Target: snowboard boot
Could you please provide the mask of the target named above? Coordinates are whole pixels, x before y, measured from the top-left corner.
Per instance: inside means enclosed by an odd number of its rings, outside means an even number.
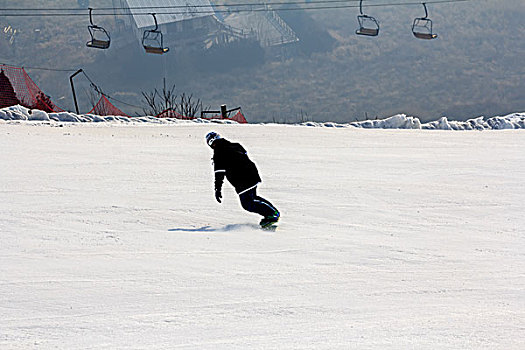
[[[280,217],[280,213],[277,211],[275,211],[272,215],[264,217],[260,222],[260,226],[263,228],[265,228],[271,226],[276,223],[279,219]]]

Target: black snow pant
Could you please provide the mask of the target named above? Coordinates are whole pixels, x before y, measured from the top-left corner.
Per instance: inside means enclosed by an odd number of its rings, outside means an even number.
[[[256,187],[240,194],[239,195],[242,207],[246,210],[252,212],[257,213],[265,217],[269,217],[275,215],[278,211],[269,201],[261,197],[256,195]]]

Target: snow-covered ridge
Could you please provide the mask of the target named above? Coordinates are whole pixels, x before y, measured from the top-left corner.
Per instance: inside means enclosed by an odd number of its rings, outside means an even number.
[[[487,118],[483,116],[465,121],[450,121],[445,116],[433,122],[423,123],[416,117],[409,116],[402,114],[395,115],[385,119],[377,120],[371,120],[342,124],[330,122],[304,122],[299,125],[314,127],[328,127],[347,128],[345,127],[388,129],[415,129],[438,130],[488,130],[511,129],[525,129],[525,112],[520,113],[514,113],[504,116],[498,116]],[[89,114],[79,115],[70,112],[52,113],[48,113],[38,110],[31,110],[22,106],[18,105],[0,109],[0,120],[35,121],[78,122],[145,123],[163,124],[184,123],[236,123],[235,121],[227,120],[210,120],[198,118],[190,121],[171,118],[157,118],[150,116],[133,118],[118,116],[101,116]]]
[[[17,105],[0,109],[0,121],[4,120],[9,121],[32,121],[55,122],[69,122],[92,123],[99,123],[103,122],[112,123],[149,123],[160,124],[183,123],[207,123],[236,124],[237,122],[230,120],[212,120],[199,118],[192,120],[183,120],[172,118],[158,118],[151,116],[140,117],[108,116],[101,116],[90,114],[77,115],[77,114],[70,112],[48,113],[44,111],[33,109],[32,110],[22,106]]]
[[[326,123],[307,122],[302,124],[307,126],[326,127],[346,127],[369,128],[394,129],[416,129],[439,130],[488,130],[511,129],[525,129],[525,113],[513,113],[506,116],[497,116],[488,118],[480,117],[464,121],[451,121],[444,117],[434,121],[423,124],[417,117],[406,116],[405,114],[400,114],[381,120],[370,120],[358,122],[353,122],[348,124]]]

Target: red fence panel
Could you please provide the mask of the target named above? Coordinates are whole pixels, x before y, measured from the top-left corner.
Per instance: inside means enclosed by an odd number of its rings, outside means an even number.
[[[64,110],[55,105],[45,93],[36,85],[23,68],[16,67],[0,64],[0,108],[7,107],[18,104],[28,108],[42,110],[48,112],[62,112]]]
[[[89,114],[93,114],[101,116],[121,116],[130,117],[112,104],[103,94],[98,102],[89,113]]]
[[[230,119],[238,122],[243,124],[248,123],[241,110],[238,110],[236,114],[233,116],[228,118]]]

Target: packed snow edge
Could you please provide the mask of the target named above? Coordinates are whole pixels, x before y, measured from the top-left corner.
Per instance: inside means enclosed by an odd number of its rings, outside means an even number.
[[[525,129],[525,113],[514,113],[504,116],[497,116],[488,118],[484,117],[480,117],[463,121],[451,121],[444,117],[434,121],[423,124],[417,117],[408,116],[404,114],[395,115],[385,119],[377,120],[369,120],[344,124],[307,122],[301,124],[306,126],[327,127],[350,127],[374,129],[415,129],[438,130],[489,130],[512,129]]]
[[[306,122],[299,124],[304,126],[315,127],[347,128],[349,127],[375,129],[415,129],[438,130],[489,130],[512,129],[525,129],[525,112],[513,113],[505,116],[485,117],[480,117],[463,121],[452,121],[444,117],[432,122],[423,123],[416,117],[399,114],[380,120],[369,120],[344,124],[329,122]],[[237,124],[231,120],[222,120],[216,119],[212,120],[197,118],[193,120],[183,120],[172,118],[156,118],[152,116],[139,117],[109,116],[101,116],[89,114],[79,115],[70,112],[50,113],[39,110],[33,110],[17,105],[0,109],[0,121],[31,121],[54,122],[86,122],[127,123],[131,124],[136,123],[170,124],[177,123],[212,123]]]

